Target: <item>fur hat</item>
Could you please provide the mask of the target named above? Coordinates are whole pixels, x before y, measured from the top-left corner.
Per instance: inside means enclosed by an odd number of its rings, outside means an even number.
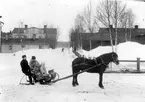
[[[22,58],[25,58],[26,56],[27,55],[23,55]]]
[[[34,56],[32,56],[32,59],[36,59],[36,57]]]

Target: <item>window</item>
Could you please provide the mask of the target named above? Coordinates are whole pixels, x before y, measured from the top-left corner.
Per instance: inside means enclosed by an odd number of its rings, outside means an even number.
[[[21,45],[22,48],[26,48],[25,47],[24,43],[23,45]]]
[[[42,49],[42,45],[39,45],[39,49]]]
[[[39,39],[44,38],[41,36],[39,36]]]
[[[35,39],[36,39],[36,34],[33,34],[32,38]]]
[[[12,45],[9,45],[9,50],[12,50]]]

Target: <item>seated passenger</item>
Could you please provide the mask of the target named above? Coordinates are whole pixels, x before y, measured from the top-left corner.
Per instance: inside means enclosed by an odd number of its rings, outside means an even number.
[[[36,83],[37,82],[39,81],[41,85],[42,84],[52,81],[51,80],[51,78],[49,74],[47,74],[44,62],[43,64],[41,64],[37,61],[35,56],[32,56],[32,57],[29,63],[31,72],[32,73]]]

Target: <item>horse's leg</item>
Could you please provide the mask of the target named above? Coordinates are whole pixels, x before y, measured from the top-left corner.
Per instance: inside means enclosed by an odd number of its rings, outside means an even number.
[[[75,76],[76,81],[76,85],[79,85],[78,82],[77,78],[78,74]]]
[[[75,77],[73,75],[73,78],[72,85],[75,86]]]
[[[74,86],[79,85],[78,82],[77,78],[78,74],[75,73],[77,73],[81,70],[77,68],[79,67],[77,66],[78,67],[74,66],[76,67],[72,66],[72,70],[73,74],[77,74],[73,76],[73,80],[72,85]]]
[[[73,78],[72,85],[75,86],[76,86],[76,75],[74,75]],[[72,74],[76,73],[76,69],[73,65],[72,68]]]
[[[74,77],[73,75],[73,80],[72,85],[74,86],[79,85],[77,79],[77,75],[75,75]]]
[[[103,73],[99,73],[99,87],[103,89],[104,89],[104,87],[102,83],[103,79]]]

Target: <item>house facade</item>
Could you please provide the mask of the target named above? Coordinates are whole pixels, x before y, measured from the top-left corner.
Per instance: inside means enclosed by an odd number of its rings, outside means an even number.
[[[47,25],[44,25],[44,28],[30,27],[28,29],[28,25],[24,25],[26,26],[23,28],[14,28],[14,30],[12,32],[12,37],[15,38],[30,38],[28,39],[32,38],[36,39],[48,37],[49,39],[49,37],[52,38],[52,37],[55,38],[56,38],[57,30],[56,28],[47,28]]]
[[[2,47],[1,52],[4,53],[10,53],[19,51],[21,50],[30,49],[34,48],[33,49],[37,48],[36,49],[40,48],[38,49],[50,48],[54,48],[56,47],[57,39],[57,29],[55,28],[47,28],[47,24],[46,26],[45,24],[43,28],[32,27],[28,27],[28,25],[24,25],[26,26],[23,28],[14,28],[12,32],[8,33],[3,33],[2,36]]]
[[[145,44],[145,29],[141,28],[138,28],[138,25],[135,25],[134,28],[116,28],[118,29],[113,28],[110,24],[111,33],[112,37],[112,41],[114,45],[115,43],[116,29],[117,31],[117,33],[118,37],[117,35],[118,44],[121,43],[128,41],[139,42],[137,43]],[[82,48],[86,50],[94,49],[95,48],[99,46],[109,46],[111,45],[110,40],[109,28],[100,28],[98,32],[92,34],[88,33],[84,33],[80,34],[82,35]]]

